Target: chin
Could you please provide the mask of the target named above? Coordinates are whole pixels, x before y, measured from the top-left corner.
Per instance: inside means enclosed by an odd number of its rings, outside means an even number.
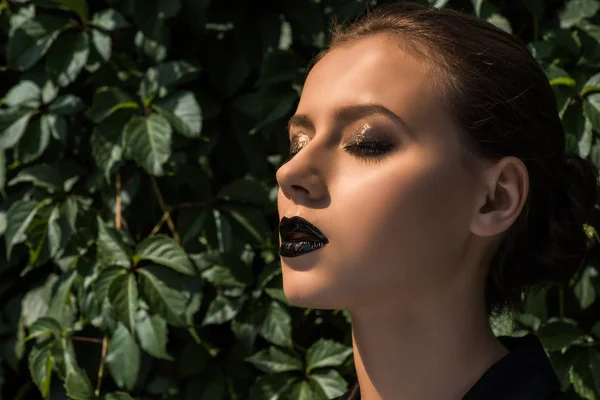
[[[323,284],[324,282],[315,275],[315,271],[300,271],[294,270],[287,266],[282,266],[283,289],[285,296],[290,304],[298,307],[318,309],[334,309],[338,308],[333,294],[334,292],[333,288]]]

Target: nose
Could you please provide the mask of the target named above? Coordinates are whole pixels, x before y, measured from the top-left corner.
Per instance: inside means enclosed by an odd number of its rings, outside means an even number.
[[[297,204],[304,204],[317,201],[324,198],[327,194],[327,188],[324,177],[325,164],[327,163],[327,155],[318,150],[318,144],[313,140],[279,168],[276,173],[276,179],[285,197]]]

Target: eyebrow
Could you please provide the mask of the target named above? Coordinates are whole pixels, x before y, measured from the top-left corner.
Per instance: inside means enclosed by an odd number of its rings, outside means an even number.
[[[411,131],[405,121],[399,116],[381,104],[375,103],[364,103],[366,104],[361,104],[346,106],[333,110],[333,118],[338,121],[354,121],[369,115],[383,115],[393,120],[404,127],[407,131]],[[306,114],[295,114],[289,119],[288,126],[288,130],[292,125],[310,130],[315,130],[312,120]]]

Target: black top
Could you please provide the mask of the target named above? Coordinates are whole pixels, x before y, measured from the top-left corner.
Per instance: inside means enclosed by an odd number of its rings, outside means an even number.
[[[493,364],[479,379],[464,396],[462,400],[557,400],[570,399],[568,395],[560,391],[560,383],[540,341],[532,332],[522,337],[498,336],[499,341],[510,351],[505,356]],[[333,400],[361,399],[357,381],[345,394]],[[356,397],[350,397],[351,393],[356,390]]]

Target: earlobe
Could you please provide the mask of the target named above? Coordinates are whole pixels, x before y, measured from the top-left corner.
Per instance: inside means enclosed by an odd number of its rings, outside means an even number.
[[[485,237],[498,235],[509,229],[521,213],[528,195],[529,185],[529,176],[525,165],[522,160],[515,157],[506,157],[489,167],[489,169],[483,176],[481,198],[477,205],[472,223],[471,229],[474,234]]]

